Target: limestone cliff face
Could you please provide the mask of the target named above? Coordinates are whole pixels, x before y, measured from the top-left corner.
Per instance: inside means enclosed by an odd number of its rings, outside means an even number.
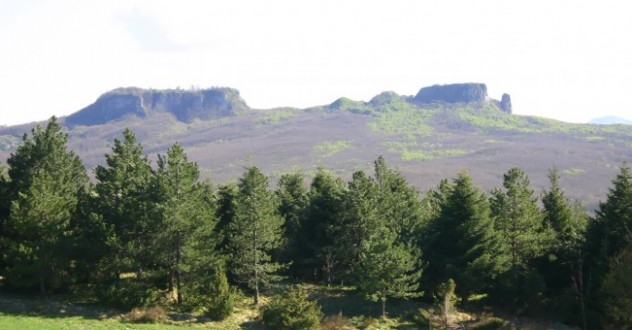
[[[427,103],[459,103],[480,102],[484,102],[488,100],[487,89],[486,85],[481,83],[462,83],[458,84],[437,85],[421,88],[414,98],[414,102],[422,104]]]
[[[66,118],[65,123],[70,126],[81,125],[89,126],[102,124],[128,116],[145,117],[154,113],[164,112],[173,114],[177,119],[183,122],[190,122],[194,120],[206,120],[234,115],[249,108],[239,95],[238,90],[227,88],[217,88],[198,90],[148,90],[137,88],[120,88],[109,92],[98,98],[96,102]]]

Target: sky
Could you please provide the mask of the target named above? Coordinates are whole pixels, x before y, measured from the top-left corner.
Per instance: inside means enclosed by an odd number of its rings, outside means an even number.
[[[514,113],[547,117],[572,122],[584,122],[607,114],[632,119],[632,2],[621,0],[515,0],[455,0],[433,1],[409,0],[374,1],[364,0],[252,0],[180,1],[142,0],[0,0],[0,125],[10,125],[69,115],[92,103],[102,94],[117,87],[168,88],[234,87],[252,108],[266,108],[282,106],[306,107],[330,103],[342,96],[367,101],[384,90],[412,96],[422,87],[436,84],[479,82],[487,84],[490,97],[499,99],[504,92],[511,94]]]

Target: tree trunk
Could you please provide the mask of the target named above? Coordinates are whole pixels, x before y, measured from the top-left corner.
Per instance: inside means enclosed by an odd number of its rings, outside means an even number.
[[[40,276],[40,293],[43,298],[46,294],[46,290],[45,285],[44,276],[42,273]]]
[[[180,304],[182,303],[182,291],[181,289],[182,281],[180,269],[181,257],[181,250],[180,237],[179,232],[176,237],[176,267],[175,271],[176,275],[176,281],[177,299],[177,303]]]
[[[385,308],[386,298],[385,294],[386,294],[385,290],[383,290],[383,297],[381,299],[382,307],[382,318],[386,318],[386,313]]]
[[[259,304],[259,285],[258,287],[259,281],[258,265],[257,250],[257,238],[256,223],[253,227],[253,238],[254,270],[254,290],[255,288],[254,304],[257,305]]]

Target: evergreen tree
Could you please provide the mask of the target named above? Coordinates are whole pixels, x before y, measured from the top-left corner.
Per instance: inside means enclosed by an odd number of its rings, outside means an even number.
[[[372,301],[381,301],[382,317],[386,317],[386,302],[388,297],[407,298],[422,296],[418,289],[421,275],[420,252],[416,249],[398,242],[398,235],[392,230],[386,227],[382,227],[374,232],[368,240],[366,249],[362,251],[354,270],[358,288],[366,298]]]
[[[239,188],[235,183],[231,182],[218,187],[215,197],[216,210],[215,214],[218,221],[215,230],[219,238],[218,247],[224,254],[228,254],[228,242],[233,235],[231,233],[229,224],[234,221],[237,207],[237,201],[239,193]]]
[[[493,227],[493,221],[490,217],[488,199],[473,183],[468,174],[461,172],[453,181],[449,189],[443,184],[444,195],[440,200],[440,211],[430,225],[425,246],[425,251],[429,265],[426,273],[430,280],[430,285],[434,287],[451,279],[455,280],[457,284],[457,293],[462,299],[465,304],[471,294],[488,290],[490,285],[497,275],[504,270],[506,262],[503,257],[499,238]]]
[[[542,214],[537,205],[537,199],[533,195],[533,190],[529,187],[529,177],[520,168],[512,168],[504,176],[503,184],[505,191],[496,188],[492,193],[491,206],[492,213],[495,220],[495,227],[503,241],[509,262],[509,271],[506,275],[505,289],[498,290],[504,292],[505,296],[511,299],[519,299],[526,303],[527,297],[521,295],[529,295],[535,298],[543,289],[543,283],[538,273],[534,271],[534,260],[544,255],[551,243],[553,236],[550,228],[544,226]]]
[[[10,198],[10,215],[6,222],[5,253],[9,267],[7,271],[7,279],[10,284],[29,287],[38,284],[41,294],[45,294],[48,286],[55,288],[68,281],[68,272],[72,271],[69,249],[73,230],[71,220],[77,208],[78,196],[87,186],[88,179],[84,168],[80,160],[74,153],[67,150],[68,137],[53,116],[44,130],[39,125],[31,131],[31,138],[26,133],[23,138],[23,143],[8,160],[10,181],[5,193]]]
[[[200,244],[192,243],[201,238],[209,239],[215,223],[210,205],[204,201],[205,191],[204,186],[199,183],[199,172],[197,164],[189,161],[182,147],[176,143],[168,151],[166,156],[158,155],[157,185],[156,189],[159,193],[159,209],[162,215],[162,221],[158,237],[159,241],[159,249],[164,255],[166,265],[169,269],[170,289],[174,289],[174,279],[178,305],[182,303],[182,295],[183,275],[190,271],[190,259],[202,254],[207,256],[214,254],[214,249]],[[199,247],[207,247],[199,251]]]
[[[101,289],[101,298],[119,304],[133,306],[147,302],[150,296],[151,284],[156,278],[160,252],[155,247],[160,217],[155,204],[157,196],[153,189],[154,175],[147,157],[143,155],[142,145],[136,143],[135,135],[127,128],[123,133],[123,141],[115,138],[111,153],[106,155],[106,166],[98,166],[95,171],[96,181],[95,192],[99,201],[97,212],[102,219],[107,230],[106,239],[106,249],[100,262],[99,271],[101,277],[97,283]],[[126,275],[124,281],[120,280],[123,274],[133,274],[133,276]]]
[[[593,262],[593,266],[597,272],[593,275],[601,276],[607,268],[608,261],[615,255],[619,253],[628,243],[630,231],[632,233],[632,174],[630,168],[626,162],[621,167],[619,173],[613,182],[613,187],[609,189],[606,201],[601,203],[596,213],[595,219],[591,222],[588,234],[590,240],[589,252]]]
[[[278,182],[278,186],[275,192],[279,200],[279,213],[284,219],[284,236],[286,239],[286,243],[283,249],[282,257],[283,261],[288,262],[293,261],[291,268],[292,272],[296,275],[300,274],[301,268],[305,267],[304,258],[309,258],[309,251],[305,249],[305,245],[302,241],[302,228],[306,220],[308,202],[309,204],[308,190],[300,172],[294,172],[282,175]]]
[[[319,167],[317,172],[312,181],[308,195],[309,201],[306,219],[300,230],[300,247],[303,257],[299,262],[299,266],[304,274],[313,274],[316,280],[320,278],[325,280],[327,284],[331,285],[338,266],[338,261],[335,257],[335,250],[334,245],[335,237],[330,236],[330,230],[338,220],[342,211],[342,204],[345,191],[344,182],[339,178],[335,178],[328,172]]]
[[[282,233],[283,219],[278,213],[278,202],[275,195],[268,188],[268,178],[262,174],[258,167],[247,167],[239,183],[239,194],[237,198],[237,206],[234,220],[229,224],[232,235],[229,244],[232,254],[232,272],[237,280],[245,284],[255,292],[254,300],[255,304],[259,303],[260,288],[280,279],[278,272],[285,266],[272,260],[271,253],[282,245]]]
[[[610,269],[611,260],[630,244],[632,228],[632,175],[628,164],[624,163],[620,168],[620,172],[613,181],[605,202],[601,202],[594,218],[590,223],[587,232],[586,252],[587,262],[586,276],[587,296],[586,300],[590,303],[587,308],[591,310],[593,316],[589,320],[589,325],[594,326],[603,322],[602,317],[607,314],[608,303],[604,299],[604,294],[601,290],[602,284]]]
[[[375,233],[379,227],[387,226],[387,222],[380,213],[378,189],[376,182],[362,171],[357,171],[353,175],[343,200],[343,209],[340,216],[329,228],[328,235],[333,238],[333,248],[334,256],[339,264],[338,268],[344,277],[353,275],[353,270],[361,255],[368,247],[368,241],[371,235]]]
[[[607,328],[629,329],[632,325],[632,237],[629,237],[629,241],[628,245],[615,255],[609,262],[609,271],[605,274],[604,279],[601,285],[601,292],[606,322]]]
[[[584,257],[582,251],[587,220],[587,216],[581,209],[581,205],[574,204],[565,197],[563,189],[559,185],[559,175],[557,169],[553,168],[549,173],[550,187],[542,196],[542,203],[544,207],[544,224],[552,228],[555,237],[549,251],[550,256],[542,261],[540,269],[547,281],[548,290],[553,297],[559,296],[565,289],[569,288],[570,280],[582,266]]]
[[[0,251],[5,251],[6,249],[5,243],[4,241],[6,236],[6,222],[9,216],[10,204],[11,201],[9,193],[9,185],[5,173],[5,168],[0,164]],[[0,253],[0,277],[6,277],[5,270],[6,266],[4,253]]]
[[[416,188],[408,184],[401,172],[388,168],[383,157],[381,155],[375,162],[375,176],[378,186],[380,211],[385,219],[389,222],[389,227],[393,229],[397,234],[399,241],[408,244],[412,244],[416,243],[416,239],[423,224],[423,212],[421,204],[419,200],[419,193]]]

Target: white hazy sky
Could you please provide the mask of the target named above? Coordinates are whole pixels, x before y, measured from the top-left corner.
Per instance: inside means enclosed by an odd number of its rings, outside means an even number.
[[[130,86],[158,88],[227,86],[237,88],[250,106],[260,108],[283,106],[304,107],[329,103],[342,96],[365,101],[382,91],[389,90],[412,96],[422,86],[460,82],[482,82],[487,84],[491,97],[499,98],[503,92],[511,93],[515,113],[549,117],[574,122],[583,122],[606,114],[632,118],[632,2],[623,0],[563,0],[529,1],[485,0],[410,1],[324,0],[312,1],[282,0],[170,1],[0,0],[0,124],[16,124],[70,114],[95,101],[100,94],[117,87]]]

